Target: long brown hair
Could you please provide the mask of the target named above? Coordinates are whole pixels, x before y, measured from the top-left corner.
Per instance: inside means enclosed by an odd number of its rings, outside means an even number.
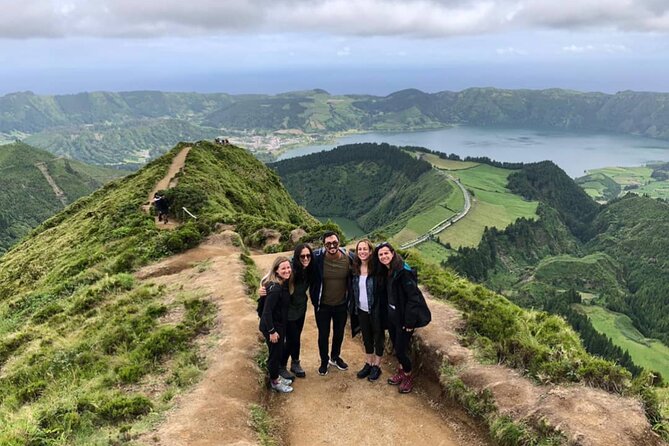
[[[285,262],[291,263],[289,258],[284,256],[278,256],[274,261],[270,270],[261,280],[261,285],[266,286],[271,282],[277,283],[279,284],[283,283],[283,278],[279,277],[277,272],[280,265]],[[290,293],[292,294],[294,286],[293,281],[293,273],[291,269],[291,276],[288,282],[289,288]]]
[[[374,260],[374,246],[370,240],[366,239],[362,239],[356,244],[355,249],[355,255],[352,266],[353,274],[359,276],[361,273],[361,267],[362,263],[361,259],[357,255],[358,248],[361,243],[366,243],[369,249],[370,255],[367,263],[368,269],[368,275],[373,275],[372,271],[376,262]]]

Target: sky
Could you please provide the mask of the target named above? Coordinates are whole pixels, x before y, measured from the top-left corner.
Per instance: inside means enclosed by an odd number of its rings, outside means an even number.
[[[0,95],[29,90],[39,94],[66,94],[87,91],[151,90],[244,93],[270,93],[321,88],[333,94],[367,94],[386,95],[405,88],[417,88],[427,92],[456,91],[471,87],[526,88],[561,88],[612,93],[624,90],[669,92],[669,1],[661,0],[187,0],[0,0]]]

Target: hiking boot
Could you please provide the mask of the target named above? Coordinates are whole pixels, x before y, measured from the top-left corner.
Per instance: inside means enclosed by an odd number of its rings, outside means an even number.
[[[402,382],[405,376],[406,376],[402,368],[398,368],[395,375],[394,375],[389,378],[388,377],[387,383],[391,385],[400,385]]]
[[[337,357],[339,358],[329,360],[329,364],[335,366],[340,370],[344,370],[344,371],[348,369],[348,365],[341,357]]]
[[[363,379],[370,375],[370,374],[372,367],[370,364],[366,363],[365,364],[361,370],[357,372],[357,378],[362,379]]]
[[[275,381],[270,381],[271,388],[275,391],[281,393],[289,393],[293,391],[293,389],[290,385],[286,384],[280,378]]]
[[[413,387],[413,375],[409,374],[404,374],[404,378],[400,384],[398,389],[400,393],[408,393],[412,391]]]
[[[281,367],[279,370],[279,375],[286,380],[290,381],[291,384],[294,379],[295,379],[295,376],[290,373],[285,367]]]
[[[299,360],[295,361],[294,359],[291,363],[290,371],[295,374],[298,378],[303,378],[307,377],[305,372],[302,368]]]
[[[382,372],[379,366],[375,365],[371,366],[371,370],[367,379],[372,382],[378,380],[382,373]]]
[[[323,376],[328,374],[328,363],[326,360],[325,362],[321,362],[321,364],[318,370],[319,375]]]

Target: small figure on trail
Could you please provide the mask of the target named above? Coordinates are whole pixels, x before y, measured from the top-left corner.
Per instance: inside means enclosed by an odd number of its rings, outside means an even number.
[[[159,193],[155,193],[152,202],[158,214],[158,221],[162,221],[164,224],[168,224],[168,218],[169,204],[167,198]]]
[[[290,260],[286,257],[280,256],[275,259],[271,269],[261,282],[268,294],[264,300],[259,327],[266,341],[269,352],[267,363],[270,387],[276,392],[288,393],[293,391],[292,380],[283,378],[279,373],[285,343],[286,329],[292,286],[291,279],[292,269]]]
[[[351,315],[351,326],[354,337],[359,330],[362,334],[365,351],[365,364],[357,374],[358,379],[366,378],[370,381],[377,381],[382,373],[380,367],[385,345],[385,321],[387,312],[386,291],[385,287],[381,287],[375,273],[378,262],[373,256],[374,247],[370,240],[364,239],[357,242],[352,268],[350,311]],[[357,325],[355,322],[357,315]]]
[[[431,318],[430,311],[418,286],[415,273],[389,243],[385,242],[377,246],[373,256],[379,260],[381,272],[378,277],[383,281],[387,292],[387,318],[389,332],[399,365],[395,375],[386,380],[391,385],[399,385],[399,393],[410,393],[413,387],[412,364],[408,353],[415,328],[423,327],[429,323]]]

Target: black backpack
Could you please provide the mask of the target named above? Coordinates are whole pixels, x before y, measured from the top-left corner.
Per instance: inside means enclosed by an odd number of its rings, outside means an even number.
[[[419,287],[418,286],[418,279],[417,270],[414,268],[410,268],[411,274],[416,284],[418,295],[418,300],[415,302],[407,302],[407,311],[411,311],[416,317],[416,322],[413,328],[419,328],[427,326],[431,321],[431,312]]]

